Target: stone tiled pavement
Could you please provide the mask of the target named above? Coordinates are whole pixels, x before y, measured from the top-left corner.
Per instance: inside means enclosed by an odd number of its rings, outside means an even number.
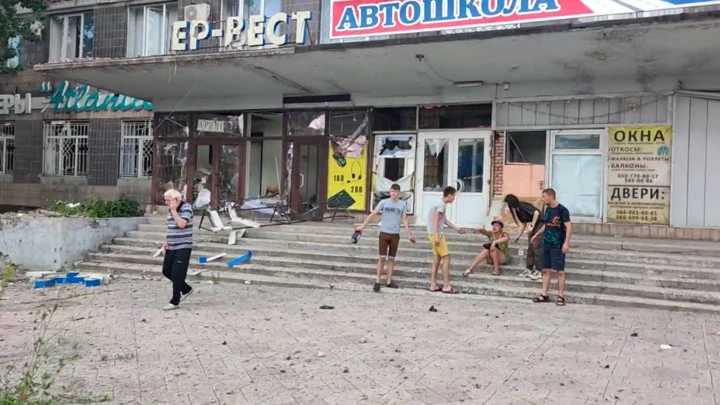
[[[52,352],[75,357],[57,377],[56,388],[82,398],[109,396],[112,404],[276,404],[339,405],[360,404],[562,404],[678,404],[687,405],[716,404],[720,391],[714,384],[720,376],[720,335],[720,321],[711,315],[569,305],[565,308],[514,301],[401,291],[380,293],[278,288],[229,284],[199,285],[200,292],[172,313],[159,310],[168,301],[169,283],[162,281],[119,280],[88,294],[82,287],[53,291],[40,295],[26,284],[13,285],[0,303],[0,365],[20,364],[31,349],[35,311],[44,305],[61,304],[52,322]],[[335,310],[320,310],[321,305],[333,305]],[[661,344],[671,344],[672,350],[661,350]],[[428,311],[433,304],[439,312]]]

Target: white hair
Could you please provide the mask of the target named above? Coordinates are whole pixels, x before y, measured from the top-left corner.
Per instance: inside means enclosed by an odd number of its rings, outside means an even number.
[[[180,192],[174,189],[168,189],[164,194],[164,198],[169,199],[174,199],[180,201],[182,200],[182,196]]]

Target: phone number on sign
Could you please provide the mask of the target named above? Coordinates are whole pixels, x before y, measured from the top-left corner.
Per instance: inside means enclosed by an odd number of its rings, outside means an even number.
[[[653,210],[617,210],[615,213],[615,218],[618,220],[623,220],[632,221],[636,220],[649,221],[658,221],[658,215],[657,211]]]

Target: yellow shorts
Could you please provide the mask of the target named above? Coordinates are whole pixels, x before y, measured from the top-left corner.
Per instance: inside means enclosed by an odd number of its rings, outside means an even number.
[[[446,240],[445,235],[440,235],[440,242],[437,246],[435,243],[435,235],[429,235],[429,240],[431,244],[433,255],[437,256],[442,257],[448,256],[450,254],[448,246]]]

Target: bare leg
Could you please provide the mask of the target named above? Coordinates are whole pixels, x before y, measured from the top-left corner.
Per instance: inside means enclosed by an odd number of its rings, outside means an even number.
[[[542,295],[544,296],[548,296],[548,292],[551,278],[551,269],[543,269],[542,274]]]
[[[445,291],[449,291],[453,288],[450,284],[450,255],[448,255],[442,258],[443,274],[443,284],[444,282],[443,289]]]
[[[566,281],[566,275],[564,271],[557,271],[558,287],[558,296],[563,297],[564,297],[565,293]]]
[[[377,265],[376,276],[376,283],[380,283],[383,270],[384,270],[384,266],[385,260],[384,258],[380,258],[378,261]],[[388,267],[390,266],[389,264]]]
[[[436,290],[438,289],[437,280],[437,275],[440,262],[440,257],[434,254],[433,258],[433,262],[431,268],[431,278],[430,283],[431,281],[430,289],[432,290]]]
[[[394,269],[395,261],[394,259],[388,259],[387,268],[387,274],[386,279],[388,285],[392,282],[392,278]]]
[[[492,258],[493,266],[493,275],[500,275],[500,264],[504,264],[505,258],[504,254],[497,249],[491,249],[490,254]]]
[[[474,260],[472,263],[465,272],[464,275],[466,276],[473,272],[473,271],[481,262],[486,260],[489,254],[488,250],[484,249]]]

